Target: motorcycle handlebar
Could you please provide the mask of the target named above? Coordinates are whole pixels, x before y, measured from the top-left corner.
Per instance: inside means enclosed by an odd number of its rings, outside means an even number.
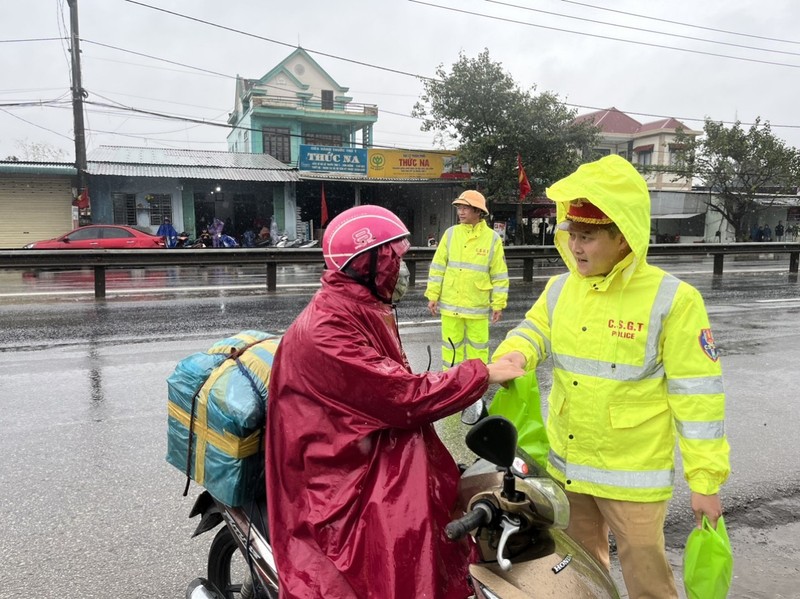
[[[492,509],[484,503],[477,503],[470,512],[458,519],[450,522],[446,525],[445,530],[446,537],[451,541],[459,540],[472,530],[482,525],[490,523],[493,518]]]

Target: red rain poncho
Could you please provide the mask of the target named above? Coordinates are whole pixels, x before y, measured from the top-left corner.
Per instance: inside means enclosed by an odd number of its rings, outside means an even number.
[[[274,362],[269,389],[266,441],[267,490],[271,539],[279,572],[282,598],[464,598],[471,594],[467,581],[470,546],[465,542],[448,542],[443,534],[455,502],[459,472],[453,459],[436,434],[432,423],[473,403],[487,390],[488,370],[480,360],[469,360],[448,371],[412,374],[399,340],[392,310],[343,273],[326,271],[321,288],[283,337]]]

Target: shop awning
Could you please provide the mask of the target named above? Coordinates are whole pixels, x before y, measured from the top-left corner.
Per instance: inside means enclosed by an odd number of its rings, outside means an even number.
[[[685,219],[694,217],[704,213],[670,213],[672,214],[654,215],[650,216],[653,220],[672,219]]]
[[[643,145],[636,147],[633,148],[633,152],[638,153],[651,152],[654,148],[654,144],[646,144],[648,145]]]

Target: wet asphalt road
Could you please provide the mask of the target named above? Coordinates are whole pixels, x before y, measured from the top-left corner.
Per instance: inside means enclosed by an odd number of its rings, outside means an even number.
[[[280,292],[270,295],[262,291],[260,273],[218,271],[211,282],[207,274],[172,272],[169,285],[130,282],[147,276],[129,276],[123,294],[116,294],[110,280],[108,300],[99,303],[91,300],[91,283],[73,281],[60,289],[50,277],[45,284],[23,282],[19,273],[0,273],[0,456],[0,495],[6,518],[0,541],[0,597],[183,598],[187,581],[204,573],[206,554],[212,535],[190,539],[194,523],[186,518],[199,488],[193,485],[187,498],[182,498],[183,476],[165,462],[166,378],[178,360],[229,334],[251,328],[279,332],[285,329],[313,293],[318,271],[297,269],[279,275]],[[763,530],[798,518],[796,511],[769,507],[775,498],[800,498],[800,448],[797,443],[797,366],[800,355],[800,285],[787,271],[789,260],[765,260],[728,267],[723,278],[712,278],[710,261],[671,262],[668,269],[698,287],[706,298],[717,345],[721,348],[728,401],[728,433],[732,447],[733,474],[723,493],[729,525]],[[402,301],[398,311],[404,343],[415,371],[427,368],[427,344],[438,347],[438,323],[429,317],[419,288]],[[511,303],[502,322],[491,330],[493,348],[521,317],[544,286],[544,276],[528,284],[512,280]],[[669,517],[668,543],[680,547],[690,526],[687,490],[679,483]],[[545,393],[550,380],[546,368],[540,369],[540,383]],[[458,434],[447,442],[460,455]]]

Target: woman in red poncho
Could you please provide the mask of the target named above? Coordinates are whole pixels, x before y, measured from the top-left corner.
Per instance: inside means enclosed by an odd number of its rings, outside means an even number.
[[[375,206],[360,206],[347,210],[331,221],[322,240],[326,266],[321,288],[283,337],[271,373],[267,414],[266,459],[270,535],[278,568],[282,598],[464,598],[472,593],[467,582],[468,542],[447,542],[443,531],[455,501],[459,470],[431,424],[474,403],[492,383],[501,383],[524,373],[509,363],[486,365],[475,358],[445,372],[412,373],[400,342],[392,305],[406,289],[408,276],[401,258],[408,249],[408,229],[391,211]]]

